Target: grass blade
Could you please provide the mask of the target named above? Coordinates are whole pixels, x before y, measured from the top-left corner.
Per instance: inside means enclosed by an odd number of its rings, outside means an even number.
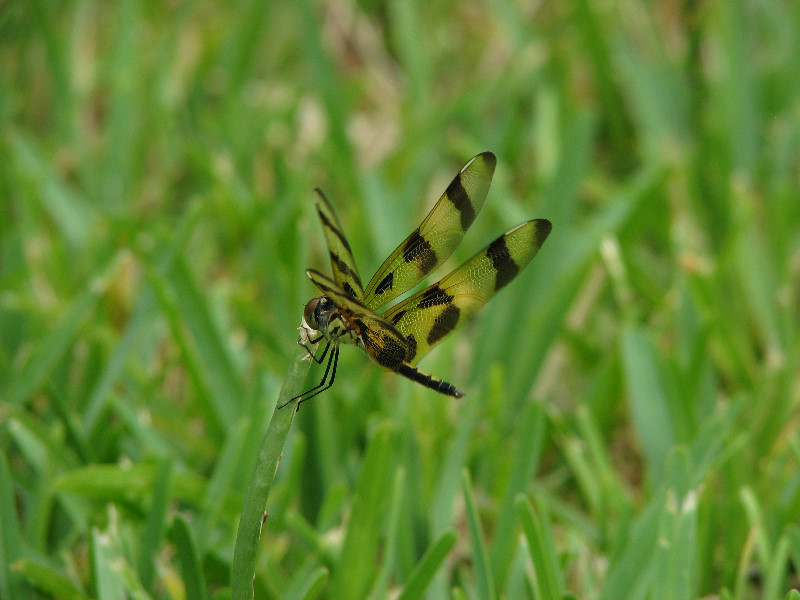
[[[564,589],[564,584],[558,569],[558,559],[548,525],[540,520],[525,496],[519,495],[516,500],[515,506],[517,515],[520,521],[534,568],[533,569],[538,596],[543,600],[561,600]]]
[[[497,600],[497,594],[480,522],[471,487],[471,479],[468,472],[465,468],[462,474],[462,490],[464,495],[466,514],[472,549],[477,598],[484,600]]]
[[[185,597],[200,600],[207,600],[207,594],[200,557],[197,548],[197,544],[187,521],[182,515],[178,514],[174,518],[170,530],[170,538],[174,543],[185,589]]]
[[[166,527],[167,513],[171,496],[172,470],[172,464],[171,460],[164,460],[159,466],[156,475],[153,490],[153,497],[149,511],[145,528],[142,535],[138,567],[139,577],[144,588],[152,590],[155,573],[154,555],[151,549],[161,547]]]
[[[247,600],[253,597],[253,583],[258,547],[265,515],[264,511],[274,477],[279,464],[286,438],[296,413],[296,401],[282,409],[276,408],[282,404],[281,398],[295,396],[301,392],[310,366],[305,349],[298,347],[295,353],[294,360],[279,395],[273,415],[259,451],[256,463],[244,498],[233,555],[231,579],[231,600]]]
[[[345,536],[339,563],[345,567],[338,570],[332,583],[333,595],[343,600],[363,598],[376,574],[374,567],[378,551],[378,542],[384,519],[385,508],[389,497],[391,476],[395,458],[393,451],[396,445],[395,432],[387,425],[380,425],[367,449],[354,495],[352,514]]]
[[[79,589],[68,579],[54,569],[50,567],[29,559],[20,559],[11,565],[11,568],[34,587],[52,597],[62,600],[91,600],[89,596]],[[12,598],[22,599],[27,596],[23,593]]]
[[[5,453],[0,452],[0,596],[7,598],[26,598],[25,590],[19,575],[8,567],[22,555],[22,541],[15,503],[13,494],[14,486]]]
[[[661,480],[665,465],[666,455],[676,440],[673,431],[672,419],[669,410],[669,399],[663,384],[655,351],[644,333],[636,329],[629,329],[622,335],[621,346],[622,360],[627,386],[632,408],[634,424],[648,464],[648,472],[655,482]]]
[[[421,598],[439,568],[455,544],[458,536],[454,530],[448,530],[441,535],[426,551],[422,558],[414,568],[397,600],[414,600]]]

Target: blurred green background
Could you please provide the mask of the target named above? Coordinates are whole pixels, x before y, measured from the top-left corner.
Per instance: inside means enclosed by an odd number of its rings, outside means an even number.
[[[0,18],[0,598],[230,598],[232,552],[242,498],[295,346],[303,305],[315,292],[303,269],[329,270],[323,236],[310,199],[314,186],[325,189],[339,214],[365,279],[419,222],[464,162],[484,149],[497,153],[498,167],[484,209],[448,265],[453,266],[523,219],[547,217],[555,227],[541,253],[513,284],[420,365],[468,392],[457,402],[375,368],[359,350],[343,347],[335,388],[305,405],[295,419],[269,499],[254,584],[256,598],[590,598],[595,599],[782,598],[795,583],[800,557],[800,439],[796,427],[800,397],[800,3],[775,1],[545,2],[490,0],[475,3],[350,1],[112,2],[35,0],[3,3]]]

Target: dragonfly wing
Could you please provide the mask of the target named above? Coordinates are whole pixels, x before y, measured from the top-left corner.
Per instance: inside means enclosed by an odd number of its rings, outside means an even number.
[[[410,289],[448,258],[459,243],[481,209],[489,188],[496,165],[496,156],[489,151],[476,156],[463,167],[419,227],[390,255],[372,278],[366,289],[365,304],[375,310]]]
[[[336,214],[332,206],[320,189],[314,189],[314,199],[316,207],[323,229],[330,256],[334,278],[339,287],[355,300],[362,300],[364,296],[364,291],[355,261],[349,244]]]
[[[537,219],[522,224],[508,231],[441,280],[390,309],[382,317],[396,328],[406,340],[409,346],[407,361],[413,365],[450,333],[461,325],[513,279],[534,257],[551,231],[551,223],[545,219]]]

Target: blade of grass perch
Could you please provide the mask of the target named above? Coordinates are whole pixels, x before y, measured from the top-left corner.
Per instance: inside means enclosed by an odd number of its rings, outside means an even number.
[[[282,409],[275,409],[259,451],[256,463],[245,495],[233,554],[231,584],[231,600],[245,600],[253,598],[253,581],[259,541],[263,524],[262,519],[273,479],[277,469],[285,441],[296,411],[297,401]],[[307,352],[303,347],[298,347],[275,406],[282,405],[281,398],[295,396],[301,392],[312,361],[306,360]]]

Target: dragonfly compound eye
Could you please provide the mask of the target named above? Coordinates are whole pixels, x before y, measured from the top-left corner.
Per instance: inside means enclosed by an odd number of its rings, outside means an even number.
[[[307,324],[314,329],[319,329],[319,323],[317,317],[317,308],[319,303],[322,298],[320,296],[309,301],[306,305],[304,311],[304,318]]]

